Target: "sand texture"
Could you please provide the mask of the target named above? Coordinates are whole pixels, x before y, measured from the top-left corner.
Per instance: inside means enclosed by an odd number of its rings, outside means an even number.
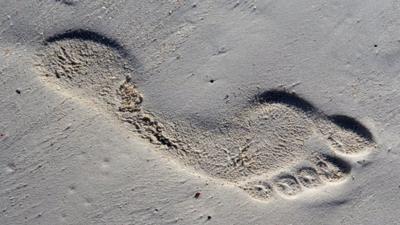
[[[205,1],[48,0],[16,1],[0,0],[0,183],[0,224],[245,224],[298,225],[339,224],[398,224],[400,219],[397,212],[400,200],[399,156],[400,152],[400,103],[398,59],[400,27],[399,4],[394,1],[373,2],[355,1],[350,2],[221,0]]]

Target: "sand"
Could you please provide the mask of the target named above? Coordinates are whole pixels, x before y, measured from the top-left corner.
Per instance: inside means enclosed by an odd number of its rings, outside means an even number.
[[[322,2],[232,1],[67,1],[4,1],[0,1],[0,73],[1,77],[0,132],[0,224],[398,224],[396,212],[400,191],[397,159],[399,155],[399,79],[396,59],[398,50],[397,2]]]

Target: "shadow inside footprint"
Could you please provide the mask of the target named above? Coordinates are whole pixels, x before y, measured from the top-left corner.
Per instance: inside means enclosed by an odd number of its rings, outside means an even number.
[[[259,94],[258,94],[255,98],[258,103],[278,103],[298,108],[305,112],[316,112],[317,110],[312,104],[296,95],[295,93],[289,93],[284,91],[278,90],[270,90]]]
[[[73,6],[77,4],[77,0],[56,0],[54,1],[59,2],[65,5],[69,6]]]
[[[137,59],[126,50],[118,41],[108,37],[96,32],[82,29],[76,29],[72,30],[68,30],[64,32],[57,34],[47,38],[44,43],[46,45],[56,42],[66,40],[90,41],[103,45],[112,49],[118,52],[123,58],[128,59],[132,64],[133,62],[134,67],[138,67],[139,64]]]
[[[278,104],[288,106],[288,107],[298,109],[298,113],[304,113],[309,118],[313,120],[315,125],[320,131],[323,134],[327,137],[329,142],[334,146],[336,150],[349,154],[352,153],[356,153],[368,148],[374,144],[374,139],[372,134],[368,128],[367,128],[355,119],[344,115],[333,115],[329,116],[325,114],[319,109],[315,107],[309,102],[294,93],[290,93],[282,90],[269,90],[255,96],[254,101],[259,104]]]
[[[351,172],[351,168],[350,164],[343,160],[337,157],[323,154],[316,156],[314,160],[317,167],[318,172],[321,177],[328,182],[333,182],[338,181],[343,179]]]
[[[343,129],[354,133],[365,139],[370,142],[373,142],[373,136],[369,129],[367,128],[358,121],[356,119],[343,115],[333,115],[328,118],[334,123]]]

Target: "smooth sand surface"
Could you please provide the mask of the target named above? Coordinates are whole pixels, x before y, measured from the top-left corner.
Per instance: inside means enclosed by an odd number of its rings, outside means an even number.
[[[400,28],[399,4],[395,1],[254,1],[234,0],[202,1],[50,0],[22,1],[0,0],[0,224],[271,224],[275,225],[304,224],[398,224],[400,201],[400,139],[399,44]]]

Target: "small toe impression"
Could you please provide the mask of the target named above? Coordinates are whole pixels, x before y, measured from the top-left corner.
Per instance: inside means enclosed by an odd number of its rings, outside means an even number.
[[[299,181],[304,187],[309,188],[317,187],[317,186],[321,185],[321,180],[317,171],[317,170],[311,167],[304,167],[297,170],[296,175]]]
[[[257,199],[262,200],[266,200],[271,198],[272,196],[273,191],[272,186],[268,183],[264,181],[255,181],[249,183],[243,187],[240,187],[244,190],[251,196]]]
[[[274,179],[274,186],[275,186],[277,191],[278,191],[284,195],[289,196],[293,196],[297,194],[302,190],[301,186],[298,181],[293,175],[287,174],[282,174],[284,175],[280,175]]]
[[[314,161],[317,168],[317,171],[321,178],[328,182],[333,182],[338,181],[343,179],[349,174],[351,170],[351,166],[348,163],[341,159],[337,157],[325,155],[320,155],[315,157]]]

